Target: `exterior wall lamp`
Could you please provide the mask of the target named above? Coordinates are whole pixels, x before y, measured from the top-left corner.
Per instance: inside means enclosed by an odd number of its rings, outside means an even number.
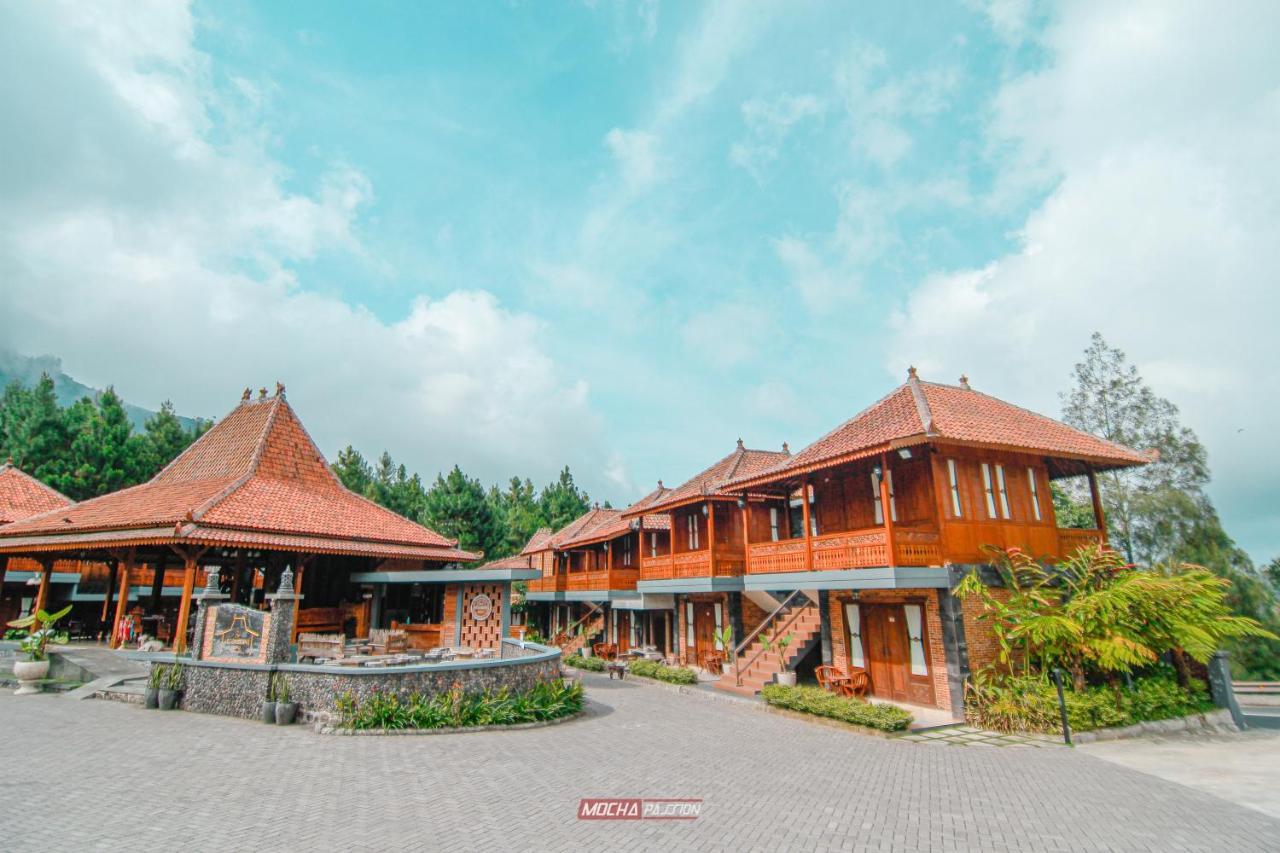
[[[912,458],[912,453],[910,448],[899,448],[898,453],[902,459],[907,460]]]

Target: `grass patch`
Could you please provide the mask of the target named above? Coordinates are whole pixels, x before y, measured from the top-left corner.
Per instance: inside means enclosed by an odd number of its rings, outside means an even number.
[[[838,696],[818,687],[808,686],[791,687],[773,684],[762,688],[761,697],[770,705],[815,715],[888,732],[906,731],[913,719],[910,713],[891,705],[867,702],[857,699]]]
[[[540,683],[528,691],[513,694],[506,690],[469,693],[457,690],[426,696],[415,692],[405,699],[394,693],[376,692],[364,701],[357,701],[349,691],[337,700],[341,727],[354,730],[459,728],[480,726],[505,725],[551,720],[575,714],[583,709],[584,695],[582,684],[558,680]]]

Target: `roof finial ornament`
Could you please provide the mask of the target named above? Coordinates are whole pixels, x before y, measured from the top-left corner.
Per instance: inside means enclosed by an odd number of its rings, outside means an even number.
[[[966,375],[961,375],[959,382],[960,386],[964,389],[968,390],[972,390],[969,381],[969,377]]]
[[[785,440],[782,444],[782,452],[787,455],[790,455],[789,444]]]
[[[657,484],[658,489],[661,490],[665,488],[662,479],[658,479]]]
[[[241,398],[242,402],[248,402],[251,398],[251,389],[248,387],[246,387],[243,393]]]
[[[265,386],[259,389],[259,400],[264,400],[267,396],[267,390]]]
[[[740,436],[737,440],[737,449],[744,449],[744,441]]]
[[[598,501],[595,501],[593,505],[593,509],[595,510],[599,510],[600,509],[600,505]]]
[[[285,387],[283,383],[276,381],[276,392],[275,396],[279,398],[285,398]]]
[[[916,366],[909,366],[908,371],[908,379],[918,379]]]

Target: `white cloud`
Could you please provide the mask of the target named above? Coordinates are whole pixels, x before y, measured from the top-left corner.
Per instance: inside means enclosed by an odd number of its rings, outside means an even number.
[[[619,167],[623,181],[627,189],[632,192],[642,191],[652,186],[658,178],[659,162],[657,147],[658,139],[655,134],[642,130],[624,130],[615,127],[606,134],[605,141]]]
[[[388,321],[337,296],[307,288],[296,262],[340,258],[377,267],[360,240],[361,213],[373,203],[374,189],[358,168],[337,162],[309,189],[301,188],[260,142],[271,134],[235,108],[266,88],[252,81],[230,80],[235,102],[220,101],[210,60],[194,47],[195,27],[185,5],[120,3],[0,6],[0,75],[18,84],[0,89],[0,108],[9,129],[0,145],[0,280],[4,281],[0,339],[20,352],[60,354],[69,373],[93,385],[114,382],[128,400],[153,406],[169,396],[183,413],[221,416],[235,404],[240,388],[281,380],[321,446],[331,454],[348,442],[374,454],[384,448],[427,475],[456,463],[492,480],[515,473],[549,479],[562,464],[565,447],[575,447],[575,464],[603,465],[605,453],[596,451],[600,422],[588,403],[586,384],[566,379],[541,346],[547,331],[536,318],[507,310],[489,292],[469,290],[417,298],[404,317]]]
[[[967,370],[979,385],[1048,411],[1057,411],[1057,395],[1094,328],[1127,351],[1157,390],[1175,400],[1208,445],[1218,483],[1214,490],[1230,530],[1247,541],[1280,548],[1275,532],[1280,464],[1265,441],[1278,413],[1268,371],[1280,358],[1273,326],[1280,309],[1274,258],[1280,239],[1280,175],[1280,76],[1271,36],[1280,24],[1280,8],[1268,3],[1234,4],[1229,9],[1155,3],[1068,6],[1042,37],[1052,61],[1043,69],[1010,81],[997,98],[992,148],[1012,155],[1000,163],[1016,186],[1027,187],[1055,176],[1053,188],[1027,219],[1020,236],[1024,248],[980,270],[934,275],[912,292],[898,318],[888,368],[895,376],[909,362],[938,365],[945,379]]]
[[[694,315],[682,326],[681,333],[686,346],[706,361],[718,367],[730,367],[751,359],[770,336],[777,333],[774,314],[761,304],[744,302],[729,302],[710,306]]]
[[[765,168],[777,159],[783,144],[794,126],[808,118],[819,117],[826,111],[826,104],[818,97],[810,94],[796,95],[786,94],[770,100],[754,98],[742,103],[741,110],[744,123],[748,131],[748,138],[733,144],[730,150],[730,159],[732,163],[747,170],[758,182],[762,181]]]

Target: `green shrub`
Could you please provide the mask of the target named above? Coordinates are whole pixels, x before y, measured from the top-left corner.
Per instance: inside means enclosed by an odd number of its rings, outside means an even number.
[[[456,690],[425,696],[416,692],[403,699],[395,693],[376,692],[360,703],[349,692],[338,698],[337,705],[341,727],[355,730],[456,728],[492,725],[508,725],[554,719],[575,714],[583,708],[584,694],[581,684],[559,680],[541,682],[529,690],[513,694],[505,689],[474,694]]]
[[[1132,690],[1122,686],[1119,690],[1107,685],[1087,687],[1083,692],[1067,688],[1064,695],[1070,725],[1075,732],[1131,725],[1139,722],[1176,718],[1213,709],[1203,682],[1193,681],[1189,689],[1179,686],[1173,676],[1162,673],[1136,679]],[[1061,724],[1055,686],[1046,676],[1011,677],[995,680],[978,675],[969,683],[966,698],[966,718],[973,725],[994,731],[1054,733],[1060,730]]]
[[[659,661],[637,660],[628,665],[628,671],[637,676],[654,679],[674,684],[689,685],[697,683],[697,675],[692,669],[681,667],[669,667]]]
[[[565,666],[596,672],[603,672],[605,668],[605,663],[602,659],[594,657],[586,658],[580,655],[574,654],[564,658],[563,662]]]
[[[889,732],[905,730],[914,719],[911,714],[895,706],[877,703],[869,703],[858,699],[838,696],[817,687],[809,686],[790,687],[781,685],[766,685],[761,692],[763,700],[771,705]]]

